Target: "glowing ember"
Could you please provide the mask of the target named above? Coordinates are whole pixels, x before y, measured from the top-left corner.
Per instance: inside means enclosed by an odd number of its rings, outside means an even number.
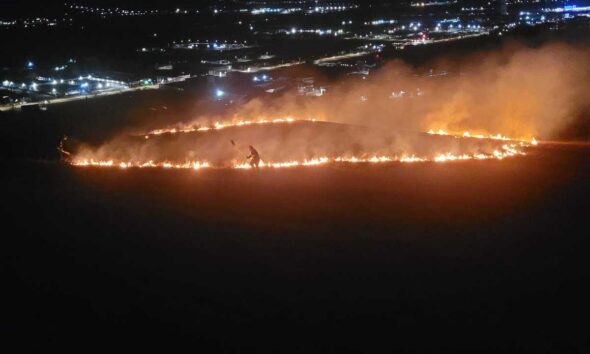
[[[474,154],[464,154],[442,153],[430,158],[426,157],[419,157],[414,155],[408,156],[382,156],[358,157],[354,156],[328,157],[327,156],[299,161],[271,162],[260,161],[259,168],[284,168],[317,166],[329,164],[344,163],[359,163],[372,164],[398,162],[403,163],[436,162],[447,162],[456,161],[496,159],[501,160],[505,158],[521,155],[525,155],[525,152],[519,149],[523,144],[504,144],[500,150],[496,150],[489,154],[480,153]],[[94,160],[81,159],[72,161],[71,165],[83,167],[87,166],[94,167],[118,167],[123,169],[130,168],[154,168],[179,169],[192,169],[196,170],[214,167],[207,162],[193,161],[181,163],[175,163],[167,161],[161,162],[148,161],[146,162],[116,162],[113,160],[98,161]],[[234,163],[229,166],[217,166],[217,168],[250,169],[254,169],[249,163]]]
[[[431,129],[427,131],[427,134],[433,135],[450,136],[458,138],[467,138],[486,139],[508,141],[513,141],[524,142],[529,143],[529,141],[524,139],[512,138],[499,134],[491,134],[487,135],[481,134],[473,134],[467,131],[461,134],[455,134],[449,133],[444,130],[440,129],[436,130]],[[529,144],[533,145],[537,145],[537,140],[533,137]]]
[[[334,161],[325,156],[320,158],[300,161],[278,162],[267,162],[261,161],[259,167],[262,168],[284,168],[302,166],[316,166],[326,164]],[[239,164],[235,164],[231,167],[238,169],[249,169],[254,168],[250,164],[246,163]]]
[[[376,155],[354,156],[325,156],[311,159],[287,161],[260,161],[259,168],[280,168],[307,167],[341,163],[355,164],[359,163],[370,164],[399,162],[404,163],[434,162],[438,163],[471,160],[483,160],[494,159],[501,160],[505,158],[526,154],[524,148],[537,144],[535,137],[530,140],[514,139],[499,134],[491,135],[473,134],[467,131],[460,134],[453,134],[441,129],[436,130],[430,129],[427,133],[433,135],[449,136],[456,138],[466,138],[487,139],[507,142],[501,147],[492,152],[464,153],[459,154],[450,152],[440,153],[430,156],[403,155],[399,156]],[[75,157],[70,162],[73,166],[106,167],[118,167],[122,169],[135,168],[192,169],[196,170],[213,167],[217,168],[254,169],[248,162],[237,162],[212,166],[208,161],[187,161],[183,162],[163,161],[119,161],[112,159],[96,160],[91,158]],[[301,120],[289,117],[269,120],[264,119],[256,120],[242,120],[235,122],[222,123],[218,122],[209,127],[191,126],[181,128],[159,129],[144,135],[145,140],[154,135],[198,132],[253,125],[276,124],[287,124],[295,122],[316,122],[317,119]]]
[[[317,122],[318,120],[314,118],[310,119],[296,119],[289,117],[284,118],[249,120],[241,120],[234,122],[217,122],[210,126],[203,126],[191,125],[179,128],[166,128],[153,130],[146,134],[144,134],[145,139],[149,139],[149,136],[167,134],[187,133],[196,132],[204,132],[212,130],[219,130],[234,127],[240,127],[254,125],[282,124],[286,124],[296,122]]]
[[[400,162],[406,163],[423,162],[427,161],[426,159],[417,157],[414,155],[410,155],[412,156],[404,156],[399,159]]]
[[[181,163],[163,162],[157,162],[152,161],[142,162],[120,162],[116,163],[112,160],[104,161],[100,161],[83,159],[81,160],[75,160],[70,163],[74,166],[85,167],[118,167],[123,169],[130,168],[159,168],[192,169],[198,170],[199,169],[211,167],[209,163],[207,162],[194,161]]]

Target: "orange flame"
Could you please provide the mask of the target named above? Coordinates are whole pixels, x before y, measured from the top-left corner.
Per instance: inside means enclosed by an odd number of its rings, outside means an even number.
[[[427,131],[427,134],[433,135],[450,136],[458,138],[467,138],[486,139],[508,141],[514,141],[526,143],[530,143],[532,145],[537,145],[537,141],[534,137],[530,140],[525,139],[521,138],[513,138],[509,137],[499,134],[487,134],[489,135],[481,134],[473,134],[468,131],[466,131],[461,134],[457,134],[449,133],[442,129],[435,130],[431,129]]]
[[[298,122],[317,122],[317,118],[305,119],[296,119],[289,117],[283,117],[285,118],[249,120],[240,120],[233,122],[216,122],[210,126],[197,126],[191,125],[178,128],[166,128],[153,130],[145,134],[144,135],[147,140],[150,136],[166,134],[191,133],[192,132],[204,132],[212,130],[219,130],[234,127],[239,127],[255,125],[284,124]]]
[[[328,157],[326,156],[298,161],[270,162],[260,161],[259,168],[277,168],[308,167],[340,163],[362,163],[369,164],[390,163],[394,162],[405,163],[434,162],[446,162],[472,160],[502,159],[526,154],[521,148],[524,144],[512,144],[504,144],[500,150],[496,150],[489,154],[480,153],[474,154],[464,154],[442,153],[430,158],[428,157],[419,157],[414,155],[392,156],[376,155],[368,157],[345,156],[335,157]],[[76,159],[71,162],[72,165],[82,167],[118,167],[123,169],[130,168],[155,168],[178,169],[192,169],[196,170],[215,167],[205,161],[189,161],[182,163],[175,163],[167,161],[159,162],[150,161],[140,162],[137,161],[131,162],[108,160],[97,161],[92,159]],[[252,169],[253,167],[247,163],[239,163],[235,162],[230,167],[234,169]],[[216,168],[223,168],[221,165]]]
[[[164,168],[187,169],[199,170],[199,169],[211,167],[209,163],[205,161],[204,162],[198,161],[188,161],[183,163],[161,162],[148,161],[142,162],[125,162],[123,161],[116,163],[112,160],[107,160],[99,161],[92,159],[78,159],[71,162],[72,166],[87,167],[118,167],[123,169],[130,168]]]
[[[490,153],[456,154],[450,152],[440,153],[430,157],[411,155],[394,156],[378,155],[361,157],[355,156],[343,156],[329,157],[325,156],[311,159],[276,162],[277,161],[260,161],[259,168],[278,168],[307,167],[341,163],[360,163],[371,164],[396,162],[403,163],[434,162],[438,163],[455,161],[496,159],[501,160],[505,158],[526,154],[523,148],[537,145],[538,141],[534,137],[530,140],[510,138],[500,134],[473,134],[467,131],[460,134],[453,134],[441,129],[429,129],[426,134],[448,136],[459,138],[471,138],[507,141],[501,148]],[[169,161],[117,161],[113,159],[98,160],[83,158],[75,158],[69,162],[74,166],[85,167],[118,167],[122,169],[134,168],[192,169],[197,170],[214,167],[219,168],[250,169],[254,168],[248,163],[235,162],[229,166],[212,166],[208,161],[186,161],[181,163]],[[190,126],[183,128],[170,128],[154,130],[145,135],[146,140],[151,135],[172,134],[194,132],[200,132],[253,125],[274,124],[286,124],[303,121],[308,122],[316,122],[316,119],[300,120],[289,117],[269,120],[265,119],[253,120],[244,120],[222,123],[218,122],[209,127]]]

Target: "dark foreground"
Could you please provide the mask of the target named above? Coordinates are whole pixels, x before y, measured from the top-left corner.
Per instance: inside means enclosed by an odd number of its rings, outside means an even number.
[[[590,148],[541,148],[526,158],[463,163],[305,168],[271,171],[200,171],[75,169],[50,163],[13,163],[3,166],[3,233],[2,240],[3,294],[1,328],[3,342],[21,347],[93,349],[104,346],[108,348],[173,347],[190,342],[194,350],[214,347],[212,351],[335,352],[350,350],[361,352],[506,352],[588,352],[590,345],[587,338],[588,293],[585,289],[590,274],[588,256],[590,189]]]

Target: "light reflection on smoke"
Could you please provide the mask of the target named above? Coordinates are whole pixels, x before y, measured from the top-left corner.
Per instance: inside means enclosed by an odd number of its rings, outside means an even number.
[[[526,148],[537,144],[537,138],[549,139],[577,118],[576,113],[590,101],[590,91],[587,87],[590,77],[589,55],[587,51],[560,44],[551,44],[535,49],[510,47],[494,52],[478,53],[458,62],[440,60],[432,67],[443,66],[455,74],[436,79],[420,77],[421,69],[416,69],[398,61],[389,63],[368,80],[359,83],[345,79],[334,85],[327,95],[319,99],[303,99],[292,94],[265,99],[253,99],[238,108],[233,117],[265,117],[214,121],[206,117],[200,117],[194,121],[152,130],[141,135],[140,143],[122,135],[96,148],[85,146],[73,152],[71,163],[78,166],[137,168],[150,167],[195,169],[208,168],[250,168],[239,156],[249,143],[263,151],[261,168],[278,168],[346,163],[429,162],[498,159],[525,154]],[[348,127],[345,132],[335,125],[327,128],[321,122],[337,122]],[[232,150],[227,143],[240,136],[241,147]],[[402,90],[421,93],[411,97],[390,94]],[[426,131],[432,139],[416,139],[410,135]],[[227,135],[211,135],[224,131]],[[243,132],[242,128],[257,129]]]

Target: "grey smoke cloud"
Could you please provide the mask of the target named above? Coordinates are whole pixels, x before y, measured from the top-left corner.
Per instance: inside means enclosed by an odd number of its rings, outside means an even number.
[[[581,112],[588,108],[590,100],[590,50],[557,43],[551,43],[535,49],[512,43],[497,51],[481,52],[461,58],[441,58],[423,67],[415,68],[399,60],[390,62],[367,80],[344,78],[330,86],[330,93],[318,100],[289,94],[254,99],[236,108],[229,116],[237,119],[274,118],[288,116],[300,119],[314,118],[346,125],[326,124],[229,129],[223,132],[182,134],[144,139],[131,138],[125,133],[97,148],[83,147],[80,152],[84,156],[98,159],[113,158],[124,160],[189,160],[204,159],[220,163],[240,157],[229,143],[229,139],[236,139],[243,150],[249,143],[257,146],[263,155],[278,160],[309,158],[327,155],[362,155],[373,154],[394,155],[433,154],[437,151],[460,153],[490,153],[499,144],[487,141],[465,143],[452,139],[440,139],[418,133],[433,129],[442,129],[452,133],[497,134],[526,139],[536,138],[551,139],[579,119]],[[223,119],[219,117],[199,116],[192,124],[205,124]],[[445,70],[451,74],[445,76],[427,77],[420,75],[432,68],[437,72]],[[399,95],[400,91],[406,92],[403,98],[392,97],[392,93]]]

